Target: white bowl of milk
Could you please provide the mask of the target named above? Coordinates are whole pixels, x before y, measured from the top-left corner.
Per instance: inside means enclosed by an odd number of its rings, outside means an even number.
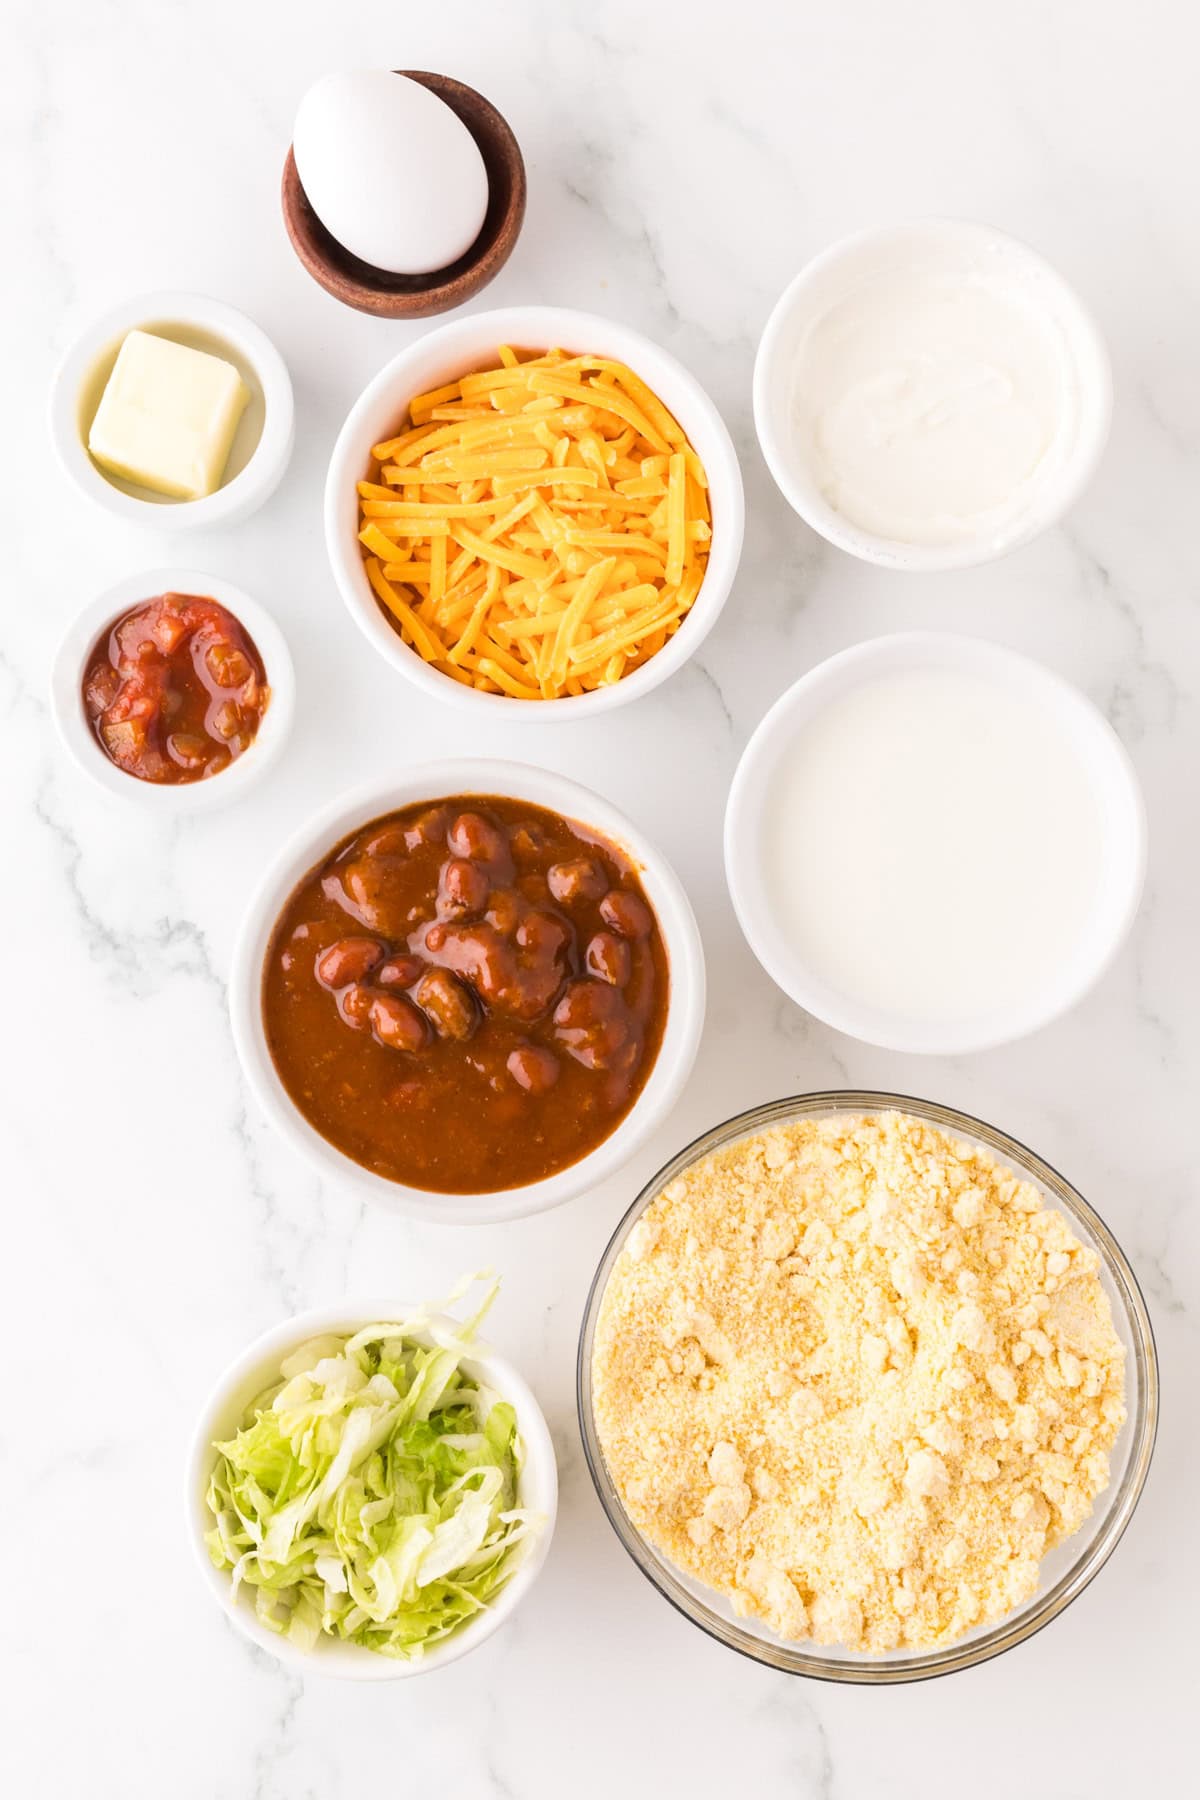
[[[725,861],[731,896],[746,938],[768,974],[804,1010],[850,1036],[893,1050],[948,1055],[995,1046],[1036,1030],[1071,1008],[1107,970],[1133,921],[1147,863],[1145,811],[1136,775],[1121,741],[1095,706],[1062,678],[1015,652],[978,639],[916,631],[869,640],[820,663],[784,694],[758,726],[735,773],[725,821]]]
[[[866,231],[834,245],[807,265],[786,289],[764,331],[754,369],[754,413],[763,453],[784,496],[810,526],[840,548],[876,564],[910,570],[961,568],[995,559],[1057,522],[1083,491],[1107,443],[1112,401],[1111,367],[1103,339],[1078,297],[1058,273],[1029,247],[989,227],[965,221],[932,219]]]

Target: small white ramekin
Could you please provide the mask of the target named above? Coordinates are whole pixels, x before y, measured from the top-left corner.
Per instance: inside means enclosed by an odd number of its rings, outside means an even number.
[[[989,562],[1026,543],[1057,522],[1077,500],[1093,476],[1107,442],[1112,408],[1112,373],[1106,345],[1092,317],[1066,280],[1028,245],[986,225],[963,220],[932,218],[865,230],[838,241],[803,267],[780,297],[763,331],[754,367],[753,402],[756,429],[763,455],[784,498],[808,525],[836,547],[881,567],[920,572],[960,569]],[[948,247],[982,261],[1005,260],[1022,286],[1055,325],[1071,369],[1079,410],[1077,434],[1068,454],[1028,507],[999,532],[944,545],[911,544],[870,534],[843,516],[829,502],[797,446],[791,420],[794,357],[803,332],[845,288],[859,267],[909,247]]]
[[[763,718],[742,755],[730,790],[725,821],[724,848],[727,881],[740,925],[755,956],[779,987],[808,1013],[851,1037],[897,1052],[950,1055],[992,1048],[1028,1035],[1068,1011],[1095,985],[1113,961],[1134,919],[1143,888],[1147,855],[1145,810],[1135,770],[1119,737],[1092,702],[1065,680],[1027,657],[984,640],[933,632],[910,632],[870,639],[821,662],[787,690]],[[770,788],[781,760],[796,733],[830,704],[863,683],[903,670],[932,667],[984,676],[1020,694],[1061,729],[1083,759],[1100,802],[1106,840],[1097,907],[1077,955],[1059,970],[1055,983],[1037,996],[970,1019],[948,1023],[906,1017],[865,1004],[830,985],[781,929],[764,874],[763,842]],[[986,839],[989,820],[985,814],[946,821],[948,827]],[[901,792],[896,801],[919,815],[923,796]],[[830,767],[827,779],[836,791],[838,770]],[[1022,872],[1036,882],[1037,869]]]
[[[104,591],[78,614],[61,641],[52,670],[50,695],[53,715],[62,741],[81,770],[110,794],[163,817],[213,810],[238,800],[273,765],[290,733],[295,703],[295,674],[287,642],[271,615],[245,592],[224,579],[191,569],[157,568],[127,576]],[[205,780],[160,785],[128,774],[111,761],[100,746],[86,714],[82,690],[89,655],[104,629],[137,605],[167,591],[212,598],[234,615],[247,631],[259,651],[272,695],[252,745],[230,765]]]
[[[233,1037],[246,1079],[258,1105],[286,1141],[322,1175],[404,1215],[449,1224],[492,1223],[542,1212],[600,1184],[634,1155],[679,1099],[696,1058],[704,1016],[706,985],[702,942],[686,892],[667,860],[624,815],[597,794],[552,772],[522,764],[474,758],[413,767],[406,774],[359,789],[325,808],[292,839],[272,865],[251,902],[234,952],[229,993]],[[358,1164],[325,1139],[300,1113],[278,1077],[265,1037],[261,998],[264,958],[279,915],[298,882],[343,839],[381,816],[413,804],[458,795],[510,797],[531,802],[578,822],[619,847],[632,859],[662,932],[670,963],[668,1020],[653,1070],[631,1109],[602,1143],[570,1167],[528,1185],[480,1194],[435,1193],[395,1182]]]
[[[331,455],[325,490],[325,537],[335,579],[352,617],[376,650],[404,676],[435,698],[475,710],[477,716],[551,722],[584,719],[629,702],[659,685],[686,662],[710,632],[727,599],[740,560],[744,523],[744,500],[739,461],[721,415],[703,388],[681,364],[647,338],[619,323],[574,309],[540,306],[522,306],[464,316],[427,334],[396,355],[367,386],[346,419]],[[483,692],[453,680],[426,664],[387,622],[367,578],[357,534],[359,528],[357,482],[367,476],[372,446],[397,431],[413,397],[484,366],[504,343],[529,351],[559,348],[572,353],[596,353],[624,362],[650,386],[677,420],[707,469],[713,533],[708,565],[698,596],[678,631],[652,659],[609,687],[549,701],[531,701]]]
[[[548,1425],[530,1387],[512,1366],[481,1340],[463,1363],[464,1370],[514,1406],[523,1453],[518,1492],[519,1505],[541,1516],[545,1523],[510,1580],[488,1608],[414,1662],[384,1656],[356,1644],[322,1638],[312,1651],[304,1650],[258,1621],[252,1588],[243,1586],[234,1602],[229,1571],[213,1566],[203,1539],[214,1522],[205,1499],[216,1456],[215,1444],[233,1437],[253,1400],[280,1377],[280,1363],[305,1341],[325,1333],[350,1335],[369,1324],[405,1319],[414,1309],[392,1297],[385,1300],[335,1304],[293,1316],[259,1336],[221,1375],[200,1414],[188,1458],[186,1494],[187,1530],[203,1579],[232,1624],[251,1642],[299,1672],[365,1682],[410,1678],[445,1667],[479,1646],[505,1622],[529,1591],[547,1556],[557,1516],[557,1467]],[[414,1334],[422,1341],[433,1341],[438,1328],[454,1329],[454,1321],[434,1317],[426,1330]]]
[[[167,533],[230,524],[248,517],[266,501],[278,485],[290,459],[294,438],[294,400],[288,369],[274,344],[253,321],[227,304],[193,293],[166,291],[132,297],[102,314],[70,347],[59,366],[53,382],[50,405],[50,434],[63,469],[87,497],[116,517]],[[260,439],[244,468],[212,494],[195,500],[138,498],[109,480],[87,452],[87,437],[100,393],[95,372],[106,358],[111,361],[128,331],[141,328],[153,332],[156,327],[184,326],[197,330],[226,345],[247,368],[261,389],[264,413]]]

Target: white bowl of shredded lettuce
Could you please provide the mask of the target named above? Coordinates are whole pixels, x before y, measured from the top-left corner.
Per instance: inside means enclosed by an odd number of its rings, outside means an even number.
[[[224,1373],[200,1416],[190,1457],[188,1495],[191,1533],[205,1579],[238,1630],[281,1660],[336,1677],[372,1681],[417,1675],[452,1662],[490,1637],[528,1591],[547,1554],[557,1508],[557,1472],[547,1424],[531,1391],[514,1369],[474,1335],[497,1290],[493,1282],[471,1320],[462,1324],[443,1310],[462,1290],[427,1308],[385,1303],[341,1304],[297,1315],[259,1337]]]

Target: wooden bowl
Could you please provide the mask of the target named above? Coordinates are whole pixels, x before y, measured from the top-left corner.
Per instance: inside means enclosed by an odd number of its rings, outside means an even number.
[[[480,93],[451,77],[418,70],[395,71],[423,85],[450,106],[471,134],[482,155],[490,188],[488,206],[481,232],[465,255],[444,269],[416,276],[389,273],[357,258],[336,241],[318,219],[302,187],[290,146],[284,167],[281,196],[284,222],[293,247],[304,268],[328,292],[347,306],[384,318],[419,318],[441,313],[460,305],[488,284],[508,260],[522,226],[526,203],[526,173],[519,145],[503,116]]]

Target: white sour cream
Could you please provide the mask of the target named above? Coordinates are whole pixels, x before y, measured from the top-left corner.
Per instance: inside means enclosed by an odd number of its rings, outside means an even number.
[[[1094,924],[1105,850],[1102,808],[1083,756],[1059,722],[999,680],[955,670],[919,667],[871,679],[833,700],[798,730],[776,765],[764,811],[763,872],[778,930],[817,978],[851,1001],[912,1020],[951,1025],[1022,1007],[1056,985],[1064,968],[1074,963]]]
[[[1000,246],[988,254],[926,239],[908,245],[882,247],[852,267],[798,340],[790,408],[797,448],[825,499],[845,520],[876,537],[925,547],[1003,540],[1022,520],[1074,448],[1081,418],[1077,379],[1061,324],[1040,298],[1029,272]]]

